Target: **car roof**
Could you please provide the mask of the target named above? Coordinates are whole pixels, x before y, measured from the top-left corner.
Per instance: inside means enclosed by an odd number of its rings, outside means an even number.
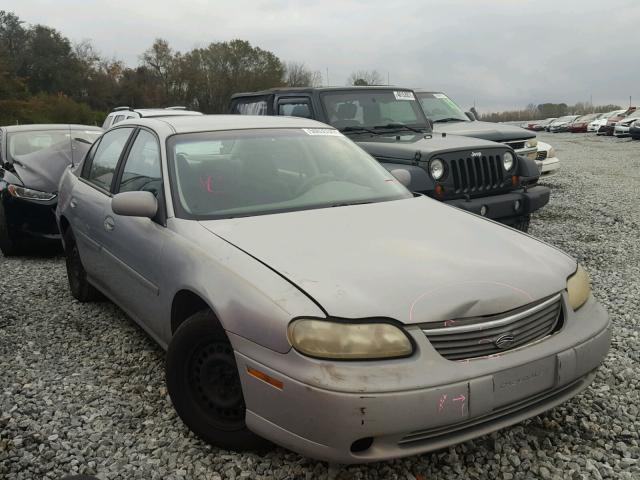
[[[110,112],[109,116],[125,115],[128,113],[133,112],[138,114],[142,117],[174,116],[187,116],[202,115],[202,113],[200,112],[183,109],[161,108],[144,108],[140,109],[121,109]]]
[[[374,86],[338,86],[316,87],[277,87],[255,92],[234,93],[231,98],[233,99],[238,97],[266,95],[277,93],[305,93],[320,92],[343,91],[368,90],[379,90],[412,91],[412,88],[401,87],[390,85],[378,85]]]
[[[26,125],[11,125],[2,127],[7,132],[20,132],[33,131],[56,130],[80,130],[103,131],[102,127],[76,124],[28,124]]]
[[[118,123],[116,128],[130,124],[152,127],[164,127],[168,126],[176,133],[182,133],[250,129],[283,128],[335,128],[314,120],[299,117],[244,115],[212,115],[190,116],[180,116],[162,117],[142,119],[128,119]]]

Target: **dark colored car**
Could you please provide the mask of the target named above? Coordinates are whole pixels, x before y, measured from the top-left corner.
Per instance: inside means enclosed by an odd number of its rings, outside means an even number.
[[[592,113],[594,114],[589,114],[579,117],[572,123],[568,127],[568,131],[572,133],[586,133],[589,123],[601,116],[603,114],[596,113]]]
[[[408,189],[471,212],[496,220],[524,231],[528,229],[530,214],[548,203],[550,191],[547,187],[534,186],[540,175],[535,161],[515,154],[512,148],[503,144],[480,139],[434,132],[412,90],[392,87],[328,87],[324,88],[285,88],[232,95],[230,113],[250,115],[289,115],[315,119],[333,126],[378,160],[389,172],[406,171]]]
[[[630,125],[629,133],[632,138],[636,140],[640,140],[640,120],[636,120],[633,124]]]
[[[47,125],[28,125],[0,127],[0,248],[5,255],[14,255],[20,252],[26,240],[48,240],[59,241],[60,237],[54,215],[57,202],[58,183],[65,169],[81,161],[91,145],[103,132],[102,128],[82,125]]]
[[[606,125],[601,127],[596,134],[601,135],[613,136],[616,124],[618,122],[622,120],[635,111],[637,107],[631,106],[621,114],[610,117],[607,121]]]
[[[416,96],[426,116],[433,124],[433,131],[437,133],[443,133],[479,138],[506,144],[511,147],[519,154],[535,160],[537,153],[537,142],[535,134],[520,127],[512,125],[472,120],[464,112],[459,106],[444,93],[422,90],[415,90]]]

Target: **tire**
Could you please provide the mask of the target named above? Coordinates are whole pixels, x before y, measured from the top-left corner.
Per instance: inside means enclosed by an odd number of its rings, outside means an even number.
[[[64,233],[65,245],[66,268],[70,291],[73,297],[81,302],[89,302],[97,300],[101,298],[100,292],[92,285],[87,280],[87,275],[82,263],[75,238],[70,228]]]
[[[512,227],[518,230],[526,233],[528,231],[530,223],[531,216],[528,214],[529,215],[524,215],[520,217],[513,223]]]
[[[263,450],[269,447],[269,442],[250,431],[246,426],[245,419],[246,409],[233,349],[224,331],[211,311],[205,310],[193,315],[183,322],[174,335],[168,348],[166,364],[166,379],[167,389],[175,409],[182,420],[190,430],[207,443],[225,449],[238,451],[251,450]]]
[[[20,254],[20,249],[17,240],[10,230],[6,216],[4,206],[0,199],[0,249],[5,257],[14,256]]]

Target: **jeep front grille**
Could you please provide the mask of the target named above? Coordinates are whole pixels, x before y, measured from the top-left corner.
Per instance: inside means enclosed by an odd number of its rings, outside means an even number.
[[[543,301],[501,314],[497,316],[469,318],[424,324],[422,329],[432,346],[444,357],[450,360],[457,360],[468,359],[491,355],[510,350],[541,339],[558,329],[562,322],[562,308],[561,295],[557,294]]]
[[[537,160],[543,160],[547,158],[547,151],[538,151],[536,157]]]
[[[502,162],[499,156],[492,156],[472,157],[451,160],[450,163],[451,174],[453,178],[455,193],[460,194],[468,194],[488,191],[500,188],[504,186],[504,174]]]

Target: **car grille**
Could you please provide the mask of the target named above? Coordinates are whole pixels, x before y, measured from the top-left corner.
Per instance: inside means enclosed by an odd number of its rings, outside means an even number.
[[[455,193],[460,194],[468,194],[478,192],[484,192],[500,188],[504,186],[504,174],[502,162],[499,156],[470,157],[451,160],[449,163],[453,180]]]
[[[445,358],[451,360],[463,360],[496,354],[516,348],[541,339],[558,329],[562,322],[562,310],[561,295],[558,294],[534,305],[530,305],[499,315],[488,317],[479,317],[423,324],[422,329],[433,347]]]
[[[547,151],[538,151],[536,157],[537,160],[543,160],[547,158]]]
[[[525,148],[525,141],[518,141],[514,142],[502,142],[508,145],[515,150],[517,150]]]

